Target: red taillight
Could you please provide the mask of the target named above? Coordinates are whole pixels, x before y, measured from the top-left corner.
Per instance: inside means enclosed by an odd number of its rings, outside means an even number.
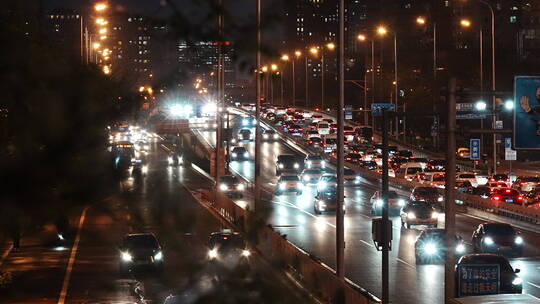
[[[501,199],[502,197],[498,195],[494,196],[491,198],[496,201],[502,200]]]
[[[228,238],[229,237],[225,236],[224,235],[223,240],[227,240]]]
[[[517,199],[518,201],[522,201],[523,200],[523,196],[522,195],[518,195]]]
[[[507,189],[506,188],[505,193],[511,193],[511,189]]]

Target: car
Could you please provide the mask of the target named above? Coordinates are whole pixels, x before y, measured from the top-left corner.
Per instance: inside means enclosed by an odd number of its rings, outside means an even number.
[[[510,186],[510,179],[508,175],[506,174],[494,174],[489,178],[489,182],[500,182],[504,183],[508,186]]]
[[[241,125],[244,127],[252,127],[256,126],[256,120],[255,118],[247,117],[243,117],[241,120]]]
[[[283,172],[290,172],[299,173],[303,169],[299,160],[295,155],[284,154],[277,156],[276,165],[276,175],[279,175]]]
[[[513,228],[510,224],[504,223],[487,222],[479,225],[475,231],[473,232],[471,242],[475,253],[494,253],[519,257],[523,255],[524,240],[520,233]]]
[[[492,190],[499,188],[506,188],[508,187],[506,183],[504,182],[489,182],[485,185]]]
[[[324,138],[324,152],[326,153],[330,153],[334,150],[337,149],[337,139],[335,138]]]
[[[406,150],[398,150],[394,155],[394,157],[401,159],[408,159],[413,157],[413,155],[412,151]]]
[[[332,174],[323,174],[320,178],[317,184],[317,191],[320,192],[321,192],[328,188],[335,187],[337,186],[337,179],[336,175]]]
[[[317,128],[318,132],[322,135],[326,135],[330,134],[330,127],[328,123],[323,121],[322,121],[318,123]]]
[[[270,112],[266,114],[265,118],[270,121],[275,121],[277,117],[278,116],[274,113]]]
[[[322,156],[320,155],[308,155],[305,159],[304,161],[306,169],[307,168],[312,169],[316,168],[325,169],[326,167],[326,162]]]
[[[426,229],[421,232],[416,239],[415,244],[415,257],[417,265],[424,264],[432,264],[436,262],[444,262],[448,251],[446,244],[446,233],[445,229],[433,228],[435,229]],[[463,239],[459,236],[455,236],[453,251],[457,260],[466,253],[466,247]]]
[[[372,160],[370,161],[362,161],[358,164],[362,167],[369,170],[373,170],[377,169],[378,166],[376,162]]]
[[[440,214],[437,212],[432,204],[422,201],[410,201],[400,210],[401,223],[402,227],[409,229],[413,226],[420,225],[426,225],[430,227],[436,228],[438,225],[438,218]]]
[[[276,194],[280,195],[286,192],[295,192],[297,196],[298,195],[301,195],[304,187],[298,175],[292,174],[284,174],[279,177],[277,185]]]
[[[359,185],[361,177],[353,170],[349,168],[344,168],[344,185],[347,186],[352,186]]]
[[[183,157],[177,153],[172,152],[170,153],[169,154],[167,160],[169,166],[175,166],[182,165],[183,163]]]
[[[271,129],[265,129],[262,133],[262,140],[265,141],[273,141],[278,140],[280,136],[279,135],[278,133]]]
[[[321,135],[317,132],[319,131],[313,130],[306,130],[304,134],[304,139],[308,140],[308,139],[316,137],[321,138]]]
[[[211,262],[218,263],[227,266],[234,266],[240,264],[246,264],[248,259],[251,255],[251,251],[247,245],[242,235],[229,229],[225,229],[220,232],[212,232],[207,243],[208,251],[208,258]]]
[[[307,126],[308,130],[313,131],[317,131],[318,134],[317,127],[318,127],[318,123],[317,122],[313,122],[311,123]]]
[[[349,153],[344,156],[344,159],[346,162],[357,163],[361,161],[362,157],[360,154],[354,153]]]
[[[398,196],[398,194],[394,191],[388,191],[388,207],[389,215],[399,215],[401,209],[406,205],[406,201]],[[372,195],[370,199],[371,207],[371,214],[378,216],[382,215],[382,209],[383,205],[382,192],[380,191],[375,191],[373,195]]]
[[[162,270],[163,266],[164,255],[160,244],[154,234],[150,233],[131,233],[124,236],[121,245],[119,246],[120,260],[120,271],[123,273],[147,269]]]
[[[468,189],[465,193],[482,197],[483,198],[489,198],[491,194],[491,190],[490,187],[486,186],[479,186],[477,187],[472,187]]]
[[[246,129],[240,129],[237,135],[237,140],[240,141],[250,141],[253,139],[253,135],[251,131],[252,130]]]
[[[446,165],[446,160],[444,159],[430,159],[427,164],[427,168],[434,170],[445,171]]]
[[[523,204],[523,195],[520,194],[517,190],[510,188],[494,188],[491,192],[490,199],[495,202],[500,202],[518,204],[520,205]]]
[[[390,166],[388,169],[388,173],[389,177],[395,177],[395,173],[394,168],[393,170]],[[375,171],[376,173],[381,174],[382,174],[382,167],[378,167]]]
[[[438,188],[430,186],[420,186],[413,188],[413,189],[410,196],[410,200],[415,201],[422,201],[427,202],[433,204],[439,204],[444,201],[444,199],[443,195],[439,192]]]
[[[534,190],[540,183],[540,177],[534,176],[519,176],[514,182],[512,188],[513,188],[522,192],[529,192]]]
[[[413,180],[413,181],[439,188],[445,188],[445,174],[444,172],[440,172],[436,171],[438,172],[425,172],[417,173],[417,175]]]
[[[466,181],[470,182],[472,186],[477,186],[478,184],[477,177],[476,179],[476,174],[471,172],[462,172],[457,174],[456,175],[456,182],[462,182]]]
[[[396,172],[396,177],[405,179],[411,181],[418,172],[423,172],[423,168],[422,168],[421,164],[413,162],[407,162],[402,165],[399,168]]]
[[[319,137],[311,137],[307,140],[307,144],[313,147],[317,147],[320,148],[324,146],[324,144],[323,140]]]
[[[233,175],[224,175],[219,178],[219,190],[227,195],[227,196],[232,197],[243,197],[243,193],[245,190],[245,184],[237,177]]]
[[[147,174],[148,170],[148,165],[146,161],[146,157],[138,157],[133,164],[132,171],[133,174],[136,175],[140,175],[144,176]]]
[[[231,160],[238,161],[242,161],[249,160],[249,153],[245,147],[241,146],[236,146],[231,148]]]
[[[312,124],[313,123],[317,123],[323,120],[323,116],[320,114],[313,114],[311,117]]]
[[[464,193],[466,193],[469,189],[474,187],[471,183],[471,182],[467,180],[462,180],[464,181],[456,181],[455,184],[454,188],[458,191]]]
[[[522,294],[523,285],[523,280],[517,275],[520,271],[520,269],[513,269],[506,257],[494,254],[468,254],[461,257],[456,264],[455,281],[456,294],[459,294],[459,277],[467,274],[459,271],[466,266],[471,265],[498,265],[499,271],[498,289],[500,294]],[[511,303],[514,301],[507,301]],[[463,269],[465,273],[466,269]]]
[[[337,194],[335,189],[329,188],[324,191],[317,194],[315,198],[314,205],[314,213],[319,215],[324,212],[333,211],[335,212],[337,209]],[[345,204],[343,204],[343,210],[345,210]]]
[[[305,122],[305,118],[304,116],[299,114],[295,114],[294,116],[293,114],[293,121],[298,124],[303,124]]]
[[[304,183],[305,184],[317,184],[319,180],[323,173],[320,169],[304,169],[301,175],[301,179]]]
[[[295,124],[293,124],[289,126],[287,132],[293,136],[302,136],[302,134],[304,129],[300,126]]]

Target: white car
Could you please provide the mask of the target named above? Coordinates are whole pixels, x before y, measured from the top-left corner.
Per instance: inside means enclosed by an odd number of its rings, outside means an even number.
[[[319,122],[317,127],[319,134],[323,135],[327,135],[330,134],[330,125],[326,122]]]
[[[321,138],[321,136],[318,131],[314,130],[309,130],[304,133],[304,139],[308,140],[309,138],[316,137]]]
[[[326,166],[326,161],[319,155],[310,155],[305,158],[305,168],[312,169],[318,168],[320,169],[324,169]]]
[[[295,192],[297,196],[298,195],[301,195],[303,190],[304,186],[300,179],[298,175],[286,174],[282,174],[278,180],[277,188],[276,192],[278,196],[286,192]]]
[[[456,175],[456,182],[463,182],[467,181],[470,182],[473,187],[477,187],[478,185],[477,179],[475,173],[469,172],[461,172]]]
[[[301,178],[305,185],[306,184],[317,184],[319,180],[322,175],[322,171],[319,169],[304,169],[301,175]]]
[[[321,121],[322,121],[323,117],[322,115],[318,114],[313,114],[311,117],[311,121],[313,122],[317,122],[317,123]]]
[[[325,174],[321,176],[317,184],[317,190],[320,192],[328,188],[335,187],[337,186],[337,178],[335,175],[331,174]]]

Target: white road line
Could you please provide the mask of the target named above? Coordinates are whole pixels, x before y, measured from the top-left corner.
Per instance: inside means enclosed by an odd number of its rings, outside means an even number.
[[[6,259],[13,248],[13,244],[11,244],[6,250],[3,254],[1,258],[0,259],[0,266],[2,265],[5,260]]]
[[[360,239],[360,243],[361,242],[366,245],[370,247],[374,248],[376,247],[372,244],[366,241]]]
[[[529,282],[526,283],[528,284],[539,289],[540,289],[540,286],[536,284]]]
[[[66,298],[71,275],[73,268],[78,248],[80,240],[82,228],[85,220],[87,209],[88,211],[89,205],[83,209],[83,210],[79,220],[78,229],[76,237],[70,253],[70,256],[68,262],[62,288],[59,297],[57,304],[64,304]]]
[[[399,258],[397,258],[397,261],[402,263],[412,268],[416,268],[415,266]]]

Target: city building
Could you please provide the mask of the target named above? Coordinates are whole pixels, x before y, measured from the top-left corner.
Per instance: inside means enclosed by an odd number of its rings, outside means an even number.
[[[79,13],[69,10],[55,10],[46,15],[44,25],[44,33],[50,43],[56,45],[65,55],[82,58],[82,51],[84,48],[84,41],[82,29],[83,23],[83,18]]]

